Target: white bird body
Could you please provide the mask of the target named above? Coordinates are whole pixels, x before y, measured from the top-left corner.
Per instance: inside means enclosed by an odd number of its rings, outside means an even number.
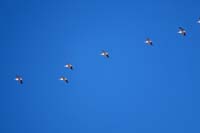
[[[184,36],[186,36],[186,30],[181,27],[179,27],[179,29],[178,33]]]
[[[103,57],[109,58],[109,53],[106,51],[102,50],[101,54],[99,55],[105,56]]]
[[[68,83],[68,79],[66,77],[62,76],[61,76],[59,80],[63,81],[67,83]]]
[[[200,23],[200,17],[197,22],[199,25]]]
[[[22,77],[18,76],[16,76],[15,80],[19,82],[19,84],[23,84],[23,80]]]
[[[73,68],[72,64],[67,64],[63,67],[65,67],[69,69],[73,70]]]
[[[151,39],[147,38],[145,42],[145,43],[149,45],[153,45],[153,43]]]

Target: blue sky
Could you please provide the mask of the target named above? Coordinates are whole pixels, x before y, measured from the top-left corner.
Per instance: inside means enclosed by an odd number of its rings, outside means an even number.
[[[199,133],[200,115],[199,98],[200,90],[199,78],[200,72],[200,64],[199,60],[200,54],[200,47],[199,43],[200,27],[196,22],[200,15],[200,1],[196,0],[192,1],[186,0],[179,1],[170,0],[166,1],[128,0],[55,0],[4,0],[0,2],[0,13],[1,17],[0,26],[1,33],[0,46],[1,72],[0,81],[0,133],[7,133],[125,133]],[[107,50],[110,54],[110,59],[105,59],[99,55],[102,49]],[[176,33],[180,26],[184,27],[188,34],[184,37]],[[17,74],[23,76],[24,84],[20,86],[14,79]],[[144,42],[148,36],[155,42],[153,47],[145,45]],[[69,80],[69,85],[57,79],[62,75],[66,76]],[[73,71],[68,70],[63,67],[67,63],[71,63],[74,67]]]

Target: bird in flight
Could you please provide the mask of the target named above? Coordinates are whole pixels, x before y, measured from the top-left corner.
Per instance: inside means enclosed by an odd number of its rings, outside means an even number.
[[[16,76],[15,80],[19,82],[19,84],[23,84],[23,80],[22,77],[18,76]]]
[[[73,68],[72,64],[67,64],[63,67],[69,68],[67,69],[73,70]]]
[[[61,76],[59,80],[64,81],[66,83],[68,83],[68,79],[66,77],[62,76]]]
[[[178,33],[184,36],[186,36],[186,30],[184,28],[180,27],[179,26],[179,30]]]
[[[152,40],[149,38],[147,38],[145,42],[147,45],[151,45],[152,47],[153,43]]]
[[[200,24],[200,16],[199,19],[197,21],[198,24]]]
[[[100,55],[105,57],[108,58],[109,58],[109,53],[107,51],[103,50],[102,51]]]

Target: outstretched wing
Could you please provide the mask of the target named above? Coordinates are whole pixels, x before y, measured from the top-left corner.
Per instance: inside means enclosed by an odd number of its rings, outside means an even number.
[[[23,84],[23,80],[19,80],[19,83],[22,84]]]
[[[67,79],[63,80],[67,83],[69,82]]]

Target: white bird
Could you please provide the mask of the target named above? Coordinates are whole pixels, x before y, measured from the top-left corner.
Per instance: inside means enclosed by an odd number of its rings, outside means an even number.
[[[100,55],[105,57],[108,58],[109,58],[109,53],[107,51],[103,50],[102,51]]]
[[[197,22],[199,25],[200,23],[200,16]]]
[[[16,76],[15,80],[19,82],[19,84],[23,84],[23,80],[22,77],[18,76]]]
[[[180,27],[179,26],[179,30],[178,33],[184,36],[186,36],[186,30],[184,28]]]
[[[63,76],[61,76],[59,80],[64,81],[66,83],[68,83],[68,79]]]
[[[63,67],[65,67],[69,69],[73,70],[73,68],[72,64],[67,64]]]
[[[147,45],[151,45],[152,47],[153,43],[152,40],[149,38],[147,38],[145,42]]]

